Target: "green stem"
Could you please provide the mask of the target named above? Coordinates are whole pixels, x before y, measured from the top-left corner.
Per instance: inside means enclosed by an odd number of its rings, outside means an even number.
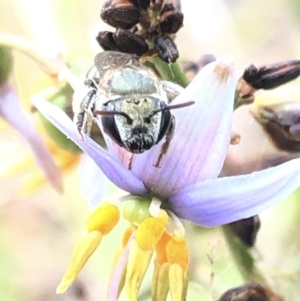
[[[255,282],[264,285],[268,286],[268,283],[264,276],[262,275],[255,265],[255,261],[249,250],[235,235],[227,225],[222,227],[224,237],[228,246],[228,248],[231,254],[232,259],[235,261],[236,265],[244,279],[248,282]]]
[[[161,75],[162,79],[177,83],[183,87],[186,87],[189,83],[183,70],[181,66],[178,62],[169,64],[163,62],[160,58],[156,57],[154,58],[149,59],[150,64],[153,65],[157,72]]]
[[[238,109],[239,107],[243,105],[243,103],[241,102],[237,96],[235,96],[234,103],[234,110]]]

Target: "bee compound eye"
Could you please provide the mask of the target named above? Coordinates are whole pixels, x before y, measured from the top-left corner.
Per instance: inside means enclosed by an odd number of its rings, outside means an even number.
[[[160,132],[157,141],[158,142],[163,138],[168,130],[172,123],[172,116],[169,110],[166,110],[162,111],[161,123],[160,128]]]
[[[116,143],[120,146],[123,146],[123,143],[121,138],[115,121],[114,116],[104,116],[100,118],[102,119],[101,120],[104,132]]]

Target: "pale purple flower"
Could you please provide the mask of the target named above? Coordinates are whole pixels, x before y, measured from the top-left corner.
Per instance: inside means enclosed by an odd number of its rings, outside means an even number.
[[[0,88],[0,117],[2,118],[24,138],[30,147],[32,151],[39,166],[47,179],[55,189],[59,192],[63,191],[62,177],[61,172],[57,165],[55,164],[49,151],[40,136],[35,129],[32,123],[22,108],[17,94],[12,88],[9,83],[4,83]]]
[[[189,220],[199,225],[209,227],[228,223],[255,215],[280,201],[289,195],[300,185],[300,159],[295,159],[271,168],[249,174],[218,178],[224,163],[230,142],[234,93],[236,82],[232,63],[224,60],[212,63],[203,68],[190,85],[174,100],[174,104],[192,100],[196,102],[193,106],[172,111],[176,119],[176,130],[168,152],[163,158],[160,168],[153,167],[159,154],[161,145],[157,145],[147,152],[135,156],[131,170],[127,169],[128,154],[121,148],[114,145],[109,138],[105,136],[109,151],[107,151],[87,137],[85,142],[81,141],[80,137],[73,123],[62,110],[44,100],[35,99],[34,103],[38,110],[81,148],[87,154],[93,159],[107,177],[120,188],[134,195],[145,196],[149,194],[157,196],[162,202],[164,206],[172,211],[180,218]]]
[[[81,159],[79,174],[80,187],[80,191],[89,202],[92,208],[96,208],[99,204],[99,202],[102,198],[102,197],[106,195],[110,187],[110,184],[106,177],[98,167],[93,159],[87,155],[84,154]]]

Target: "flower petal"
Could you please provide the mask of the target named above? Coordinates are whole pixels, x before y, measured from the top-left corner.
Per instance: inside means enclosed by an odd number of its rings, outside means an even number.
[[[122,279],[124,271],[126,270],[129,253],[130,244],[131,244],[133,237],[133,235],[132,235],[126,245],[120,256],[114,269],[109,283],[108,297],[108,301],[118,301],[119,285]]]
[[[98,206],[103,197],[107,192],[109,183],[110,183],[108,179],[101,170],[96,164],[94,160],[90,157],[86,155],[83,155],[82,160],[80,166],[80,170],[79,174],[80,180],[79,182],[82,194],[86,197],[93,208]]]
[[[298,188],[300,183],[300,159],[295,159],[277,166],[262,171],[249,174],[229,177],[219,178],[193,184],[183,189],[176,195],[169,200],[169,204],[172,210],[181,218],[189,220],[199,225],[209,227],[225,224],[253,216],[274,205],[288,196]]]
[[[58,192],[63,192],[63,185],[61,171],[54,162],[51,155],[49,151],[27,116],[25,114],[21,107],[17,94],[8,86],[1,86],[0,99],[0,116],[5,119],[7,123],[22,135],[28,143],[31,149],[40,168],[41,168],[47,179]]]
[[[213,178],[218,176],[223,164],[230,141],[231,123],[235,84],[235,80],[233,64],[225,60],[220,60],[204,67],[191,83],[172,103],[176,104],[194,100],[195,104],[189,107],[171,111],[176,120],[176,126],[174,136],[170,144],[167,154],[164,155],[159,169],[153,166],[157,161],[160,152],[161,144],[152,148],[151,150],[135,157],[132,166],[133,173],[145,183],[146,187],[161,195],[166,196],[173,195],[183,187],[190,184],[207,179]]]
[[[84,151],[88,155],[91,157],[109,179],[120,188],[133,194],[142,194],[147,192],[142,182],[132,174],[129,170],[125,168],[123,164],[114,158],[99,145],[90,138],[86,136],[84,141],[80,140],[80,135],[77,133],[74,125],[70,118],[59,108],[47,101],[37,97],[32,100],[33,103],[40,112],[61,131]]]

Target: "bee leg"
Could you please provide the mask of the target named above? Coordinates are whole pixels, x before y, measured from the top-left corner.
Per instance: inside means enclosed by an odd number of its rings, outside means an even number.
[[[163,157],[167,152],[171,141],[174,135],[175,127],[175,118],[173,115],[172,118],[170,126],[167,132],[165,137],[165,141],[162,145],[160,151],[160,153],[158,157],[157,161],[153,166],[157,168],[161,167],[159,166]]]
[[[77,127],[77,128],[82,140],[84,141],[85,140],[84,136],[86,135],[90,135],[92,129],[94,117],[92,113],[90,112],[84,111],[74,115],[74,121]]]
[[[167,95],[168,100],[168,104],[169,103],[179,95],[184,89],[184,88],[177,84],[170,82],[166,81],[162,81],[163,88]]]
[[[85,134],[90,135],[92,128],[94,120],[94,114],[96,98],[96,94],[97,90],[93,89],[87,93],[87,94],[81,102],[79,108],[78,112],[74,112],[74,115],[73,120],[77,127],[78,131],[81,136],[81,137],[84,142],[84,136]]]

